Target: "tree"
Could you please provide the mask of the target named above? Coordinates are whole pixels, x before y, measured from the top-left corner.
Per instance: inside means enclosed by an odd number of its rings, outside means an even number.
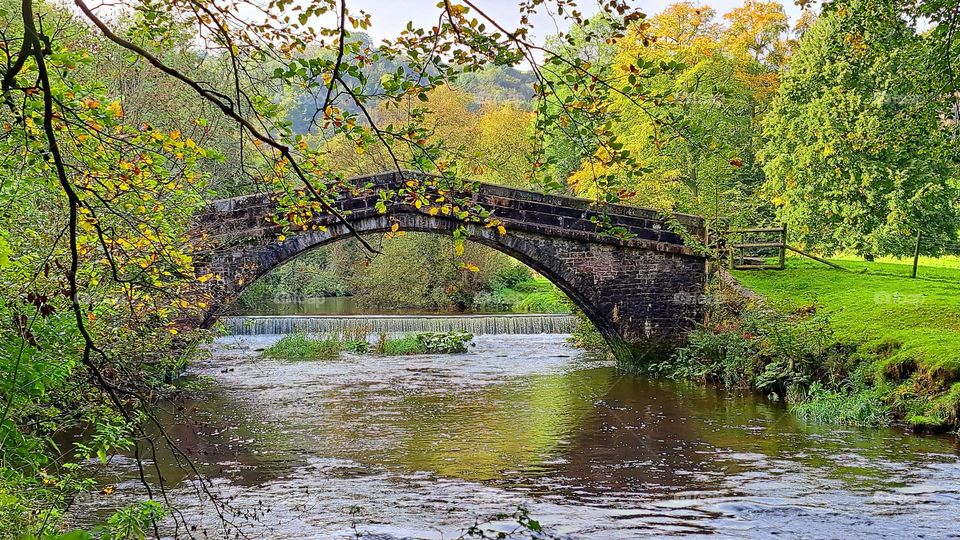
[[[829,251],[850,250],[865,254],[907,255],[918,230],[927,238],[944,240],[955,237],[957,230],[956,153],[941,119],[946,98],[932,69],[927,42],[900,17],[896,3],[889,0],[851,0],[835,3],[805,32],[762,128],[766,141],[761,156],[768,179],[764,191],[800,242]]]
[[[759,74],[777,79],[775,71],[759,63],[740,41],[729,39],[734,30],[717,23],[715,10],[686,1],[670,5],[650,20],[634,24],[629,33],[616,44],[611,71],[634,82],[650,102],[638,103],[630,95],[610,94],[606,108],[614,131],[621,135],[623,147],[640,166],[625,171],[623,162],[609,166],[602,161],[607,149],[598,149],[596,160],[581,158],[580,166],[568,178],[576,192],[593,196],[597,185],[593,178],[600,173],[616,174],[619,200],[669,211],[682,211],[713,217],[732,217],[747,222],[755,220],[756,210],[750,196],[761,182],[762,175],[754,159],[757,120],[771,94],[754,83]],[[738,15],[734,19],[740,26],[747,26],[746,16]],[[776,26],[763,35],[775,35]]]

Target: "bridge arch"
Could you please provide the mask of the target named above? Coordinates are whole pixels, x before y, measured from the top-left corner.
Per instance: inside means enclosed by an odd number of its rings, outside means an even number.
[[[392,204],[384,214],[375,210],[376,193],[344,200],[349,227],[328,215],[318,216],[315,222],[326,230],[303,230],[278,241],[279,229],[269,218],[277,209],[269,193],[214,201],[199,217],[194,231],[199,243],[198,273],[214,273],[218,278],[208,282],[209,308],[200,325],[209,326],[252,282],[307,251],[353,237],[353,233],[366,234],[387,232],[396,224],[404,231],[450,234],[465,224],[470,240],[497,250],[522,262],[551,281],[579,307],[621,357],[658,355],[675,345],[702,314],[699,299],[705,283],[705,259],[684,244],[681,236],[666,227],[664,219],[654,211],[618,205],[605,210],[615,226],[625,227],[633,236],[628,241],[606,235],[594,225],[595,207],[588,201],[483,184],[472,194],[475,201],[491,211],[506,226],[507,234],[476,224],[466,224],[443,214],[433,215],[405,203]],[[414,173],[390,173],[357,179],[358,184],[397,185]],[[691,216],[675,216],[693,234],[702,234],[702,221]]]

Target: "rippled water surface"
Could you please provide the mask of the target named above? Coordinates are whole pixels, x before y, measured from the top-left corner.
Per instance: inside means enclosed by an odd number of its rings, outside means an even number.
[[[216,343],[212,360],[193,370],[216,381],[179,410],[170,412],[168,431],[213,479],[209,490],[228,504],[221,517],[169,455],[157,460],[189,527],[167,530],[170,535],[220,535],[236,526],[251,538],[455,538],[474,522],[524,505],[551,535],[564,538],[707,537],[782,538],[960,538],[960,455],[954,438],[911,435],[898,429],[872,430],[805,425],[776,404],[752,397],[732,397],[714,389],[649,380],[620,372],[608,361],[587,358],[557,335],[478,336],[475,347],[463,355],[382,358],[350,355],[333,362],[269,360],[256,353],[277,337],[261,336],[223,338]],[[132,463],[116,460],[109,471],[117,502],[140,491]],[[509,529],[509,520],[488,525]]]

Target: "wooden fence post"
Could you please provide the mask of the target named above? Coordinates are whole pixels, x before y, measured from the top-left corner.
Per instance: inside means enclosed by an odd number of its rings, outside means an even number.
[[[912,270],[912,275],[911,277],[915,279],[917,276],[918,262],[920,249],[921,235],[921,231],[918,227],[918,231],[916,239],[914,254]]]

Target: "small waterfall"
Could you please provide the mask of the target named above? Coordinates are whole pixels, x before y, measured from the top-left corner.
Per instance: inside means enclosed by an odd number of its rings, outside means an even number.
[[[364,328],[370,334],[382,333],[431,332],[466,331],[475,335],[490,334],[567,334],[574,330],[576,321],[574,316],[561,314],[493,314],[489,315],[333,315],[311,316],[227,316],[220,319],[231,335],[252,335],[287,334],[296,332],[315,333],[340,333]]]

